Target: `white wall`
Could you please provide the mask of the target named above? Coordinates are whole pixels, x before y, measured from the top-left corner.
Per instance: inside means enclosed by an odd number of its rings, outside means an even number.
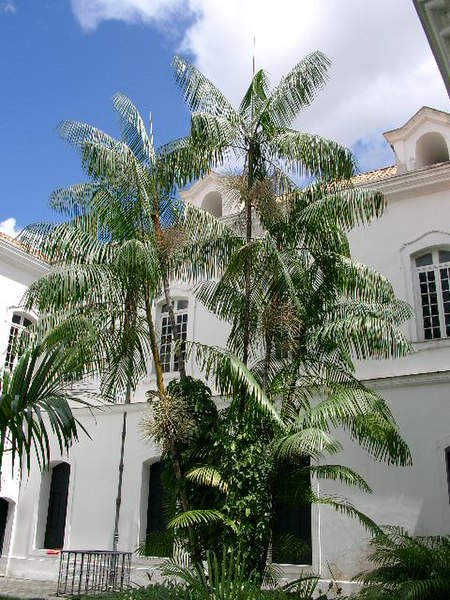
[[[414,465],[408,468],[390,467],[375,462],[354,444],[348,443],[335,461],[355,468],[366,478],[374,491],[369,495],[335,484],[320,484],[323,489],[346,496],[360,509],[379,523],[403,525],[418,534],[450,533],[450,507],[443,450],[450,445],[450,339],[428,342],[420,341],[416,320],[412,319],[405,327],[405,333],[414,341],[415,354],[395,361],[371,361],[358,364],[358,376],[376,389],[387,401],[412,452]],[[393,284],[396,294],[411,303],[415,303],[411,255],[423,248],[450,243],[450,211],[449,207],[450,167],[449,163],[398,175],[379,182],[378,187],[386,193],[388,206],[384,217],[369,227],[350,233],[353,256],[384,274]],[[65,548],[110,549],[112,544],[123,406],[109,407],[95,414],[96,423],[83,409],[79,414],[92,436],[92,441],[85,438],[70,452],[71,474]],[[156,385],[151,374],[137,390],[133,404],[128,407],[128,433],[126,446],[119,548],[134,551],[142,534],[147,492],[143,465],[156,460],[160,452],[155,445],[144,443],[139,428],[139,422],[146,409],[145,392]],[[313,569],[328,578],[327,561],[338,579],[347,580],[366,565],[368,536],[356,522],[324,507],[313,507]],[[29,479],[24,477],[21,485],[9,569],[10,574],[46,578],[56,575],[58,559],[35,547],[42,477],[34,463]],[[188,339],[224,347],[229,327],[218,321],[193,297],[188,287],[181,284],[174,287],[173,296],[189,298]],[[8,290],[0,299],[0,320],[5,324],[0,333],[0,349],[5,345],[9,328],[5,315],[9,307],[16,302],[35,275],[26,268],[16,274],[8,258],[0,256],[0,273],[2,289]],[[206,194],[214,190],[215,178],[211,176],[190,189],[187,200],[199,205]],[[187,371],[195,377],[202,375],[191,357]],[[63,458],[55,448],[54,460]],[[176,374],[165,374],[166,381],[172,379]]]

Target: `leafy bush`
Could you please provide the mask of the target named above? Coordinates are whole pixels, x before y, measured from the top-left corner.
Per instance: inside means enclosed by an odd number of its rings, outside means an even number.
[[[171,583],[166,583],[162,584],[157,583],[144,587],[131,588],[121,592],[113,592],[93,595],[73,596],[71,600],[92,600],[93,596],[97,600],[188,600],[189,596],[185,587]]]
[[[363,583],[364,587],[358,597],[363,600],[448,600],[450,596],[450,536],[412,536],[405,530],[399,527],[386,527],[383,533],[373,538],[371,544],[375,549],[369,558],[380,566],[374,570],[356,575],[355,580]]]

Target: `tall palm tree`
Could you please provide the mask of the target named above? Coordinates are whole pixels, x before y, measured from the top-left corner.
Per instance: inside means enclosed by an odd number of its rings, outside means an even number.
[[[322,52],[314,52],[295,65],[287,75],[283,77],[276,88],[270,91],[268,76],[264,70],[256,71],[237,111],[218,89],[196,67],[180,57],[175,57],[173,65],[177,82],[192,113],[191,122],[191,136],[193,144],[205,156],[209,156],[211,166],[221,165],[231,157],[243,160],[245,231],[245,240],[248,245],[253,238],[255,195],[252,191],[255,183],[269,177],[273,180],[277,195],[293,190],[295,186],[286,174],[286,169],[297,174],[316,177],[323,181],[332,181],[351,177],[355,170],[355,163],[350,151],[336,143],[319,136],[298,132],[291,127],[298,114],[310,105],[327,80],[327,72],[330,65],[329,59]],[[252,291],[251,270],[251,257],[247,257],[244,286],[245,298],[241,323],[243,333],[242,358],[245,365],[248,361],[251,332],[251,295]]]
[[[222,164],[230,156],[243,156],[243,173],[237,184],[245,208],[245,244],[235,253],[219,281],[211,281],[198,285],[198,297],[207,307],[232,325],[228,348],[242,358],[244,365],[252,359],[252,373],[273,403],[280,398],[283,427],[273,430],[264,419],[245,409],[245,397],[240,395],[238,419],[233,421],[230,434],[245,441],[224,467],[229,473],[217,473],[211,480],[211,465],[194,476],[216,482],[225,481],[228,492],[228,518],[245,524],[247,510],[259,527],[243,533],[244,546],[251,548],[261,571],[270,537],[267,510],[275,474],[289,463],[297,474],[308,472],[317,477],[336,479],[369,490],[359,475],[339,465],[320,465],[327,455],[338,453],[340,445],[333,436],[333,428],[342,426],[375,458],[402,465],[410,463],[411,457],[385,401],[355,379],[353,359],[402,357],[410,348],[398,327],[411,314],[408,307],[396,299],[391,286],[383,277],[351,259],[346,233],[355,226],[366,225],[383,213],[384,201],[381,193],[353,188],[350,178],[356,170],[351,152],[335,143],[290,129],[296,114],[309,105],[326,80],[328,61],[321,53],[314,53],[294,67],[271,93],[263,70],[255,74],[238,110],[195,67],[179,57],[174,62],[176,77],[193,112],[191,122],[192,142],[210,157],[212,165]],[[227,479],[233,464],[243,458],[248,449],[248,462],[266,464],[266,472],[261,474],[257,495],[266,494],[265,505],[244,506],[242,490],[248,488],[251,478],[246,469],[231,473],[242,497]],[[360,518],[370,527],[375,526],[348,503],[316,496],[303,477],[298,478],[298,492],[308,501],[325,502]],[[284,169],[312,177],[312,183],[303,190],[297,190]],[[256,240],[252,226],[257,217],[264,233]],[[264,521],[267,531],[260,535]],[[312,458],[315,464],[304,466]]]
[[[239,241],[234,239],[225,227],[211,217],[192,207],[185,207],[174,194],[176,185],[196,169],[201,173],[202,159],[198,152],[192,160],[188,143],[182,141],[161,153],[154,149],[151,125],[148,133],[136,108],[124,94],[114,96],[114,105],[119,115],[121,140],[116,140],[93,126],[77,122],[63,122],[59,128],[61,135],[80,150],[83,164],[92,181],[56,191],[51,197],[51,206],[69,218],[69,222],[59,225],[39,224],[27,228],[20,237],[28,246],[46,254],[53,263],[51,273],[30,287],[24,302],[46,316],[37,325],[41,334],[49,331],[57,323],[71,324],[58,329],[63,339],[67,332],[75,336],[80,323],[88,322],[97,335],[86,363],[101,375],[101,390],[109,397],[119,397],[128,405],[139,381],[149,372],[149,356],[153,357],[158,397],[170,401],[165,385],[153,312],[153,302],[163,293],[169,309],[174,346],[181,377],[185,377],[184,350],[177,342],[178,334],[170,292],[170,280],[175,266],[184,273],[189,262],[190,277],[214,275]],[[113,543],[117,546],[127,414],[124,410]],[[175,445],[168,440],[168,451],[178,478],[183,478]],[[210,252],[219,238],[221,254],[212,262]],[[188,509],[187,497],[181,497],[183,508]]]

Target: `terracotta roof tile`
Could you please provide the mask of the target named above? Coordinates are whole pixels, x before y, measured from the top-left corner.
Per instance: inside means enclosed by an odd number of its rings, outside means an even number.
[[[363,173],[357,175],[352,178],[352,184],[356,185],[379,181],[380,180],[395,176],[397,173],[397,168],[394,164],[393,166],[391,166],[375,170]]]
[[[48,259],[44,255],[39,252],[35,250],[34,251],[16,239],[4,233],[0,232],[0,240],[3,239],[12,245],[16,246],[24,252],[31,255],[36,257],[44,262],[48,262]]]

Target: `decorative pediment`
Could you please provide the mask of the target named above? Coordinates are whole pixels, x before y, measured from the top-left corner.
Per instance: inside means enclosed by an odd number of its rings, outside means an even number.
[[[423,107],[401,127],[387,132],[383,135],[391,146],[395,154],[398,174],[428,167],[432,165],[449,161],[450,147],[450,114],[446,112],[427,107]]]
[[[189,189],[183,190],[180,193],[181,198],[185,201],[203,209],[217,217],[224,217],[236,213],[240,205],[238,195],[236,190],[234,190],[229,177],[210,171],[207,175],[195,182]]]

